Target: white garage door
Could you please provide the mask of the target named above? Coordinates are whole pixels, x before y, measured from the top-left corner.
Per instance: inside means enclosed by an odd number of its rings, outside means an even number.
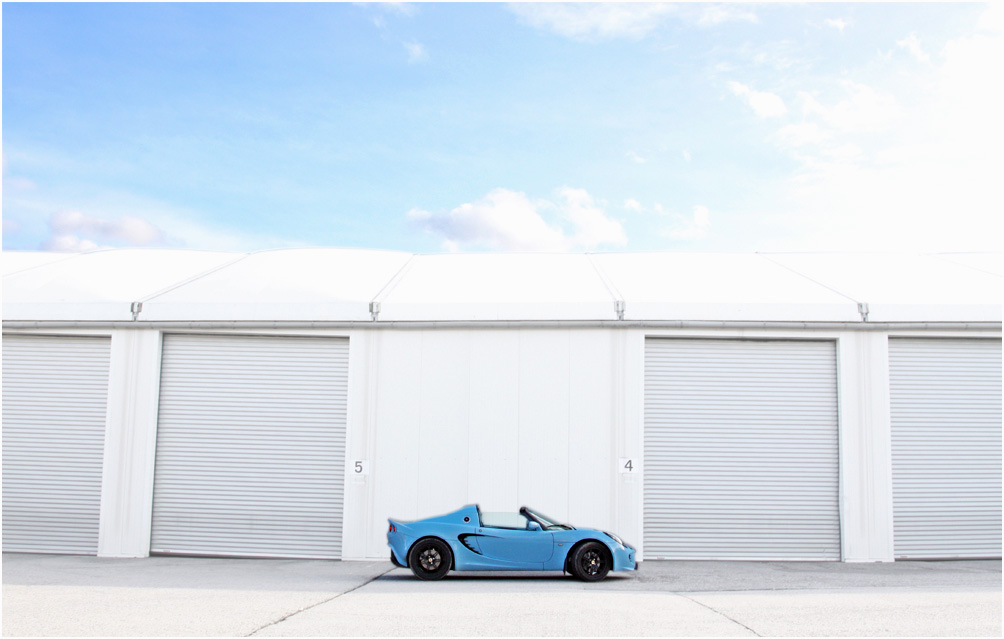
[[[3,339],[2,446],[3,551],[81,554],[97,554],[110,347],[110,339],[90,337],[53,337],[5,335]]]
[[[896,558],[1001,557],[1002,477],[1001,341],[997,340],[948,340],[890,339],[894,512],[894,549]]]
[[[331,338],[256,337],[193,335],[166,335],[164,341],[155,474],[152,552],[228,556],[340,557],[348,359],[348,339]]]
[[[838,430],[835,346],[832,342],[679,340],[649,338],[646,342],[644,501],[644,555],[646,559],[840,559],[838,499]]]

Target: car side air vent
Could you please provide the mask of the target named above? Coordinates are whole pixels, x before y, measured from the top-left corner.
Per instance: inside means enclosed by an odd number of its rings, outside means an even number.
[[[481,555],[481,552],[475,543],[471,538],[477,535],[465,534],[461,534],[458,538],[468,549],[477,554]]]

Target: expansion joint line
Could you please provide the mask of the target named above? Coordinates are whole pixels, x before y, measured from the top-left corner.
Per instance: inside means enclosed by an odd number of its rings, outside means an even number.
[[[269,627],[277,625],[294,616],[316,607],[327,603],[361,588],[369,584],[392,571],[394,567],[391,568],[377,575],[350,589],[318,602],[305,606],[282,617],[274,621],[265,624],[243,636],[248,637],[254,636],[259,632]]]
[[[732,622],[745,628],[755,636],[760,637],[762,636],[750,627],[733,618],[721,611],[716,609],[681,592],[676,592],[675,594],[691,601],[719,615]]]

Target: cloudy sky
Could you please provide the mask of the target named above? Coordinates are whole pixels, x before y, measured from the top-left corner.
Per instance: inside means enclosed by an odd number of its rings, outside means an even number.
[[[361,247],[410,251],[781,251],[836,250],[945,251],[999,250],[1002,236],[1004,14],[984,4],[297,4],[112,4],[4,4],[3,13],[3,248],[7,250],[81,250],[111,246],[159,246],[242,251],[295,246]]]

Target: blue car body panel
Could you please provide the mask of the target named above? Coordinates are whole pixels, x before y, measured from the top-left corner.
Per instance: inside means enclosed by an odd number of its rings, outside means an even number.
[[[612,571],[636,570],[635,549],[616,540],[606,533],[595,529],[550,530],[505,528],[482,525],[481,514],[477,505],[468,505],[452,513],[413,522],[390,520],[391,528],[387,535],[388,543],[397,562],[403,566],[409,566],[409,550],[418,540],[428,537],[436,537],[449,544],[453,552],[453,569],[460,571],[493,570],[565,570],[568,554],[580,541],[593,540],[603,543],[610,551],[613,562]]]

